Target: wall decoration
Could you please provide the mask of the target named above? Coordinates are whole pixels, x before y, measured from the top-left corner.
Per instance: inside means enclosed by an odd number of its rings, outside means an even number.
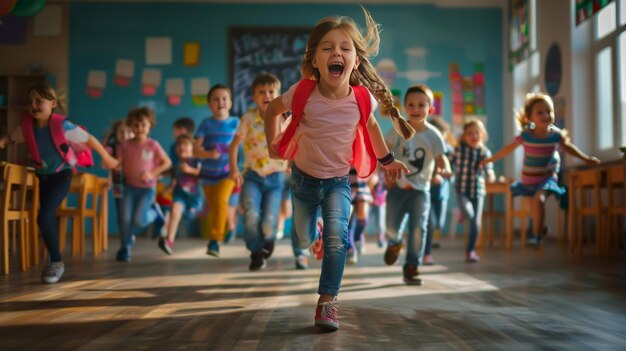
[[[170,105],[175,106],[180,105],[181,101],[181,98],[184,94],[184,80],[181,78],[170,78],[166,80],[165,90],[168,102]]]
[[[125,59],[117,59],[116,62],[115,68],[114,83],[119,86],[126,87],[130,86],[132,79],[134,75],[135,65],[134,61]]]
[[[10,14],[13,9],[15,5],[17,0],[4,0],[0,1],[0,17],[3,16]]]
[[[554,96],[558,93],[560,86],[562,74],[562,70],[561,53],[559,45],[556,43],[552,43],[550,47],[546,56],[545,62],[544,75],[544,81],[547,91],[549,95]]]
[[[183,55],[183,64],[186,66],[195,66],[199,64],[200,48],[200,44],[197,42],[188,42],[184,44]]]
[[[593,15],[613,1],[614,0],[576,0],[576,4],[575,8],[576,26],[583,22],[587,19],[593,16]]]
[[[14,45],[27,43],[26,42],[27,22],[26,18],[9,15],[1,18],[2,25],[1,23],[0,27],[0,44],[10,44]]]
[[[12,10],[11,14],[15,16],[22,17],[28,17],[33,16],[40,12],[45,6],[47,0],[18,0]]]
[[[93,98],[98,98],[102,97],[104,88],[106,87],[106,75],[107,77],[106,71],[98,70],[89,70],[87,80],[87,92],[86,90],[87,95]]]
[[[149,38],[146,38],[146,64],[151,65],[168,65],[172,63],[172,41],[170,37],[153,37]]]
[[[459,64],[454,63],[449,65],[449,78],[452,97],[452,131],[456,136],[461,132],[463,124],[470,118],[476,118],[486,122],[486,109],[485,88],[484,65],[481,63],[476,63],[473,68],[473,72],[471,76],[462,76]]]
[[[208,101],[207,100],[207,95],[210,88],[210,82],[209,78],[200,77],[198,78],[193,78],[191,81],[191,87],[192,101],[194,106],[207,106]]]
[[[301,77],[300,68],[310,29],[308,28],[256,27],[231,27],[229,33],[230,38],[229,55],[229,61],[231,84],[233,91],[233,104],[232,113],[237,116],[244,113],[253,105],[252,101],[251,84],[256,75],[264,71],[273,74],[278,77],[284,90],[297,82]]]
[[[47,5],[41,12],[34,16],[34,20],[33,31],[34,36],[60,36],[62,29],[62,7],[59,5]]]
[[[434,109],[432,114],[430,114],[434,117],[443,117],[443,96],[444,96],[443,92],[433,92],[433,105]]]
[[[529,55],[530,46],[529,25],[529,7],[528,0],[510,0],[509,5],[510,12],[509,15],[509,35],[510,39],[509,56],[509,69],[512,69],[514,65],[526,59]]]
[[[393,88],[397,75],[398,71],[397,66],[394,60],[389,58],[384,58],[379,60],[375,67],[379,75],[383,80],[388,88]]]
[[[153,68],[146,68],[143,70],[142,81],[142,94],[146,96],[152,96],[156,95],[156,90],[161,84],[161,70]]]

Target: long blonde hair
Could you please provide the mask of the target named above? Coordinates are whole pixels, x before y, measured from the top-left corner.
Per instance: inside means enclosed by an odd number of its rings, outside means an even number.
[[[308,40],[301,67],[302,77],[310,79],[319,80],[320,76],[318,69],[313,66],[313,59],[322,38],[330,31],[336,29],[342,29],[353,41],[360,64],[357,69],[352,71],[350,77],[350,85],[364,85],[389,111],[393,126],[397,133],[409,140],[416,132],[401,115],[399,110],[393,103],[393,96],[369,60],[369,58],[377,55],[380,43],[379,26],[365,8],[361,6],[365,16],[366,26],[364,35],[359,27],[351,18],[344,16],[332,16],[321,19],[312,31]]]

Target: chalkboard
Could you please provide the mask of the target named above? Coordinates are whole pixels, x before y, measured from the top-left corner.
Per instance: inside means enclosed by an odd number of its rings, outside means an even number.
[[[230,32],[230,69],[231,87],[233,91],[233,114],[239,116],[245,113],[253,105],[251,88],[252,82],[257,74],[264,71],[275,75],[280,79],[283,92],[301,78],[300,68],[310,30],[310,28],[258,27],[231,27]]]

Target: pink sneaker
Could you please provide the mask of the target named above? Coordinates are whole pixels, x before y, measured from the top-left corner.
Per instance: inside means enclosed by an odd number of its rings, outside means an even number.
[[[432,256],[432,254],[425,254],[423,260],[423,265],[434,265],[434,260]]]
[[[319,303],[316,308],[315,319],[315,325],[316,327],[330,331],[335,331],[339,329],[339,324],[337,318],[337,314],[338,310],[337,301]]]
[[[466,254],[466,262],[472,263],[476,263],[479,262],[480,258],[481,257],[477,255],[476,251],[472,250],[472,251]]]

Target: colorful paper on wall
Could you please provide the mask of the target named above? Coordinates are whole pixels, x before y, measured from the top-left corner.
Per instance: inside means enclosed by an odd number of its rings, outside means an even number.
[[[34,36],[57,36],[61,35],[62,11],[62,7],[59,5],[55,5],[49,4],[42,9],[38,14],[34,16],[34,20],[33,31]]]
[[[207,96],[206,96],[208,92],[210,87],[210,83],[209,78],[195,78],[191,80],[191,87],[192,101],[195,106],[207,106]]]
[[[167,65],[172,63],[172,41],[170,37],[153,37],[146,39],[146,64],[151,65]]]
[[[200,46],[199,42],[189,42],[184,44],[183,61],[184,66],[195,66],[199,64]]]
[[[181,98],[184,94],[184,80],[181,78],[171,78],[166,80],[165,91],[166,89],[166,94],[168,101],[169,105],[179,105],[181,102]]]
[[[146,96],[155,96],[157,88],[161,85],[161,70],[153,68],[144,68],[142,76],[142,94]]]
[[[443,105],[442,107],[443,99],[443,92],[433,92],[433,104],[434,110],[432,114],[434,116],[443,117]]]
[[[114,81],[116,85],[126,87],[130,86],[134,73],[135,66],[134,61],[130,60],[122,59],[118,59],[116,62]]]
[[[91,70],[88,72],[87,83],[87,95],[94,98],[98,98],[103,95],[103,91],[106,87],[106,71],[98,70]]]

